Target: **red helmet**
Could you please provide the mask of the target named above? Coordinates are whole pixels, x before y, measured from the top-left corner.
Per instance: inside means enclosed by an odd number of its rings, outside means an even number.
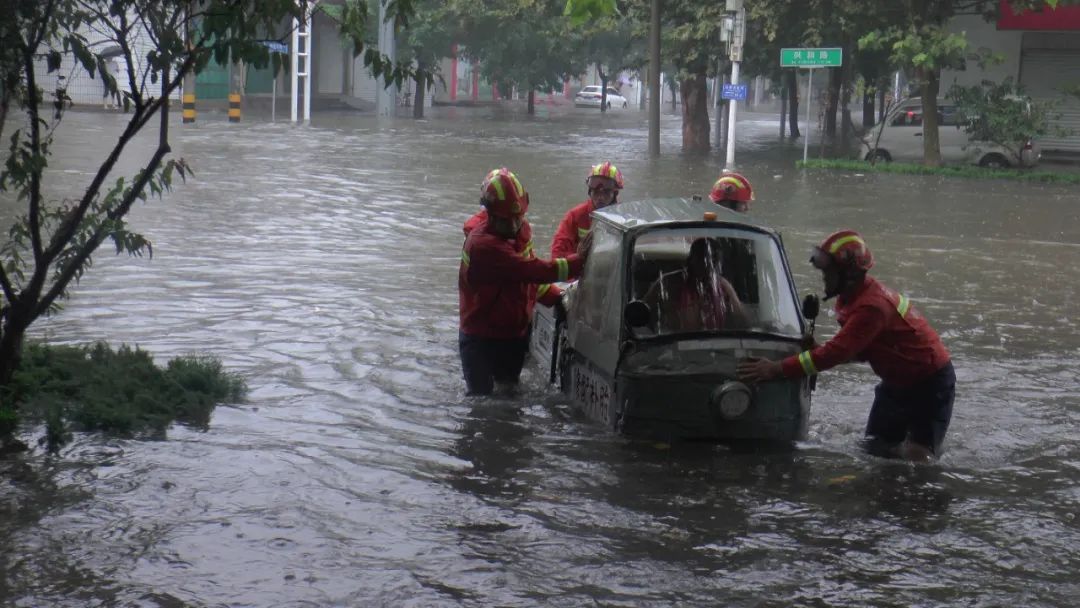
[[[720,203],[723,201],[746,202],[754,200],[753,190],[749,180],[740,174],[732,172],[725,172],[714,184],[710,193],[710,199],[715,203]]]
[[[491,214],[503,218],[510,218],[524,215],[528,207],[528,195],[517,177],[506,167],[489,171],[482,184],[481,189],[481,200]]]
[[[591,187],[594,185],[594,179],[599,178],[604,178],[612,181],[616,190],[620,190],[624,188],[624,180],[623,176],[616,166],[607,161],[592,167],[586,179],[586,184]]]
[[[810,261],[817,268],[824,269],[832,263],[842,269],[867,272],[873,265],[873,255],[861,236],[853,230],[841,230],[829,235],[814,251]]]

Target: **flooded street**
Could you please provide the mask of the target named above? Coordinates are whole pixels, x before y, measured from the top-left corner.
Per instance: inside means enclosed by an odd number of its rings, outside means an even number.
[[[740,126],[736,160],[757,191],[752,214],[781,230],[800,293],[822,292],[819,275],[806,261],[810,247],[839,227],[862,231],[876,257],[875,276],[911,297],[941,334],[957,365],[958,392],[945,455],[937,465],[914,468],[868,457],[857,450],[876,380],[866,365],[845,366],[822,375],[813,399],[809,438],[792,452],[747,454],[704,445],[665,447],[627,441],[584,419],[527,370],[523,393],[513,398],[465,398],[457,351],[457,275],[463,221],[478,209],[479,183],[489,169],[507,165],[529,189],[536,248],[545,255],[561,214],[584,197],[587,166],[611,159],[627,177],[622,200],[706,194],[724,161],[722,150],[702,159],[681,156],[678,116],[663,116],[662,157],[648,160],[646,114],[632,111],[601,117],[582,111],[541,109],[536,119],[492,108],[435,108],[426,121],[318,113],[309,128],[253,121],[230,125],[214,115],[182,129],[175,116],[174,153],[190,162],[196,175],[164,198],[136,208],[128,219],[154,243],[154,259],[115,257],[108,242],[60,315],[34,325],[33,338],[59,343],[134,343],[160,360],[193,352],[216,355],[252,388],[246,403],[218,407],[207,430],[173,427],[166,442],[79,436],[55,459],[36,451],[0,463],[0,605],[21,607],[610,606],[1075,606],[1080,590],[1080,187],[793,169],[803,143],[777,144],[774,118],[748,113]],[[120,130],[118,115],[70,112],[49,167],[62,183],[79,184]],[[836,323],[823,315],[817,335],[831,336]],[[5,198],[0,216],[9,218],[14,204]]]

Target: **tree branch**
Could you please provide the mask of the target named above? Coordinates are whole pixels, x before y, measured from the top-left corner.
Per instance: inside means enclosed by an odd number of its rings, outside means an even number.
[[[43,261],[43,252],[40,219],[42,194],[41,189],[41,179],[44,168],[44,160],[40,124],[39,106],[41,101],[35,77],[34,62],[34,53],[46,34],[49,20],[55,7],[55,0],[49,0],[42,14],[37,28],[31,30],[27,46],[24,50],[23,59],[27,88],[27,111],[29,116],[31,133],[30,143],[31,147],[30,188],[28,210],[28,218],[31,241],[35,264],[35,279]]]
[[[160,110],[160,119],[159,146],[122,201],[107,214],[110,219],[119,219],[125,216],[160,166],[163,159],[171,150],[168,140],[169,113],[168,108],[169,95],[179,87],[184,75],[191,67],[194,55],[188,54],[185,59],[176,77],[163,87],[163,95],[149,104],[139,122],[133,119],[125,131],[125,135],[138,132],[156,112]],[[47,311],[54,301],[62,295],[71,280],[108,235],[103,227],[99,226],[70,263],[66,265],[64,270],[53,282],[51,287],[38,303],[35,311],[40,315]],[[71,233],[65,238],[58,240],[61,230],[54,235],[53,244],[58,245],[56,253],[71,239],[85,215],[86,208],[80,203],[81,211],[76,222],[71,215],[64,223],[65,231]],[[123,147],[131,137],[122,136],[121,141],[105,163],[111,168]],[[170,74],[166,69],[163,80]],[[100,181],[96,186],[100,188]]]
[[[48,311],[54,301],[64,293],[66,287],[104,240],[108,233],[104,224],[97,227],[92,235],[80,248],[73,260],[65,266],[62,272],[56,277],[51,286],[38,302],[35,307],[34,316],[39,316]],[[167,145],[157,149],[151,158],[146,167],[132,185],[127,196],[114,212],[110,212],[110,217],[123,217],[134,201],[143,190],[156,171],[165,155],[170,151]]]
[[[10,302],[14,302],[16,299],[14,288],[7,274],[4,270],[2,266],[0,266],[0,288],[2,288],[5,298]]]

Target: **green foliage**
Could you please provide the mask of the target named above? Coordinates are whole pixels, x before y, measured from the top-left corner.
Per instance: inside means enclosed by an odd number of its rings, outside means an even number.
[[[566,0],[563,15],[570,18],[572,25],[576,26],[580,26],[591,20],[614,16],[619,14],[616,0]]]
[[[603,79],[614,78],[621,70],[640,68],[646,63],[646,30],[629,18],[610,16],[597,17],[573,32],[583,40],[584,57],[587,63],[597,65]],[[604,110],[605,106],[601,104],[600,111]],[[606,90],[601,94],[606,96]]]
[[[28,345],[20,364],[4,394],[4,400],[18,405],[22,414],[30,419],[45,422],[47,435],[43,442],[55,447],[63,444],[72,431],[102,431],[127,437],[163,437],[167,427],[175,421],[200,427],[206,426],[216,403],[242,401],[247,389],[243,379],[224,371],[218,360],[202,356],[181,357],[170,360],[164,368],[156,366],[148,353],[137,348],[121,347],[115,351],[101,342],[87,346],[51,346],[36,344]]]
[[[859,48],[869,50],[887,50],[893,63],[900,67],[920,68],[938,72],[942,69],[964,69],[967,47],[966,36],[962,33],[958,34],[947,31],[941,24],[930,24],[915,28],[893,27],[868,33],[859,39]]]
[[[947,95],[957,103],[957,121],[974,140],[996,143],[1010,152],[1013,162],[1018,162],[1025,144],[1032,139],[1038,139],[1051,132],[1050,120],[1055,117],[1056,102],[1044,100],[1031,100],[1026,97],[1022,86],[1013,84],[1011,77],[1000,83],[985,81],[978,85],[968,87],[954,85]]]
[[[415,17],[407,34],[399,44],[399,56],[414,61],[417,67],[417,73],[420,77],[419,82],[428,88],[434,84],[434,79],[439,73],[440,59],[450,54],[452,45],[457,41],[460,33],[454,26],[454,21],[448,5],[440,0],[419,0],[416,5]]]
[[[714,74],[718,62],[726,58],[726,44],[719,41],[719,30],[722,17],[726,14],[725,3],[696,0],[664,0],[661,10],[661,46],[664,63],[672,65],[678,71],[677,80],[692,75]],[[629,4],[627,12],[646,32],[650,19],[650,7],[648,1]]]
[[[847,170],[851,171],[889,173],[908,175],[931,175],[951,177],[986,179],[1006,179],[1035,182],[1069,184],[1080,184],[1080,174],[1060,172],[1034,171],[1019,169],[993,169],[978,167],[959,166],[931,167],[919,164],[910,164],[894,162],[872,164],[866,161],[834,159],[810,159],[805,162],[800,160],[796,164],[797,168],[812,169]]]
[[[480,60],[483,75],[491,82],[505,87],[516,86],[525,90],[561,88],[564,77],[583,71],[580,38],[571,35],[569,18],[563,15],[563,0],[510,0],[494,3],[483,0],[447,0],[447,18],[452,20],[464,46],[463,55]]]

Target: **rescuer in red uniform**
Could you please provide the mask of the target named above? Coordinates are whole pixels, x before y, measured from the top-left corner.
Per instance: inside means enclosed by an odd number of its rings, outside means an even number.
[[[467,221],[465,226],[466,238],[462,251],[459,272],[459,348],[468,394],[491,394],[496,382],[514,386],[518,381],[528,346],[528,335],[534,305],[538,301],[547,306],[558,305],[561,295],[559,288],[549,283],[577,278],[585,259],[575,254],[550,260],[536,258],[531,240],[531,229],[524,218],[529,202],[528,195],[516,176],[506,168],[491,171],[485,178],[481,188],[481,203],[486,210]]]
[[[567,256],[576,252],[580,243],[591,230],[591,212],[618,203],[618,193],[624,186],[624,180],[620,171],[608,161],[591,167],[586,179],[589,198],[569,210],[561,221],[552,242],[551,251],[552,257]]]
[[[737,374],[740,379],[751,382],[761,382],[780,377],[795,378],[812,375],[853,360],[866,360],[880,379],[866,426],[867,450],[876,454],[925,461],[939,454],[951,417],[955,388],[955,376],[949,353],[934,330],[907,298],[866,275],[873,264],[872,254],[861,237],[855,231],[845,230],[831,234],[813,252],[811,263],[822,272],[827,298],[837,296],[835,309],[840,331],[824,344],[782,360],[752,359],[738,365]]]
[[[748,179],[738,173],[725,171],[714,184],[710,193],[710,199],[717,204],[738,212],[744,213],[748,211],[750,201],[754,201],[753,189]]]

